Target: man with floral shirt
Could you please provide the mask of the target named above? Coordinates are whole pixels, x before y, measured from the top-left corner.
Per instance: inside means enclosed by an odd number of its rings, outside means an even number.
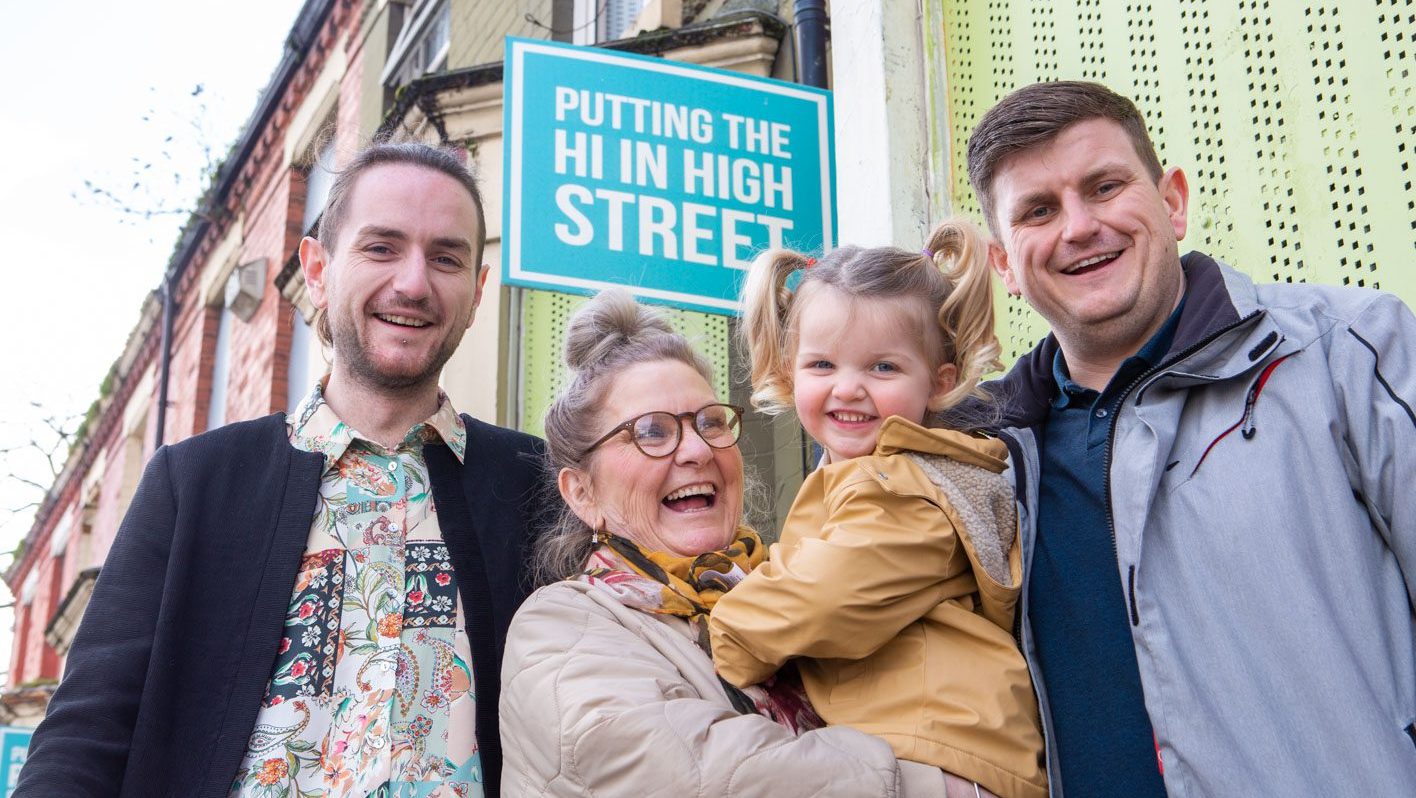
[[[302,240],[300,256],[320,335],[334,352],[332,369],[293,414],[235,424],[160,450],[154,455],[107,561],[46,720],[37,731],[15,796],[306,796],[442,798],[497,795],[500,764],[497,710],[501,653],[507,624],[529,588],[522,570],[534,516],[543,506],[539,440],[458,415],[437,385],[441,369],[472,322],[486,276],[484,219],[477,185],[457,156],[419,144],[379,144],[358,154],[335,182],[316,237]]]

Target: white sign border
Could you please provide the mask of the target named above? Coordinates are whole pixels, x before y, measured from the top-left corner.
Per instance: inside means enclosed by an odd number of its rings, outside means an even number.
[[[506,44],[511,78],[507,99],[508,117],[516,124],[503,126],[504,143],[508,148],[507,200],[510,223],[504,232],[503,255],[508,277],[542,284],[548,288],[567,287],[593,291],[616,287],[627,288],[632,294],[687,306],[710,307],[741,313],[741,302],[610,282],[575,278],[526,270],[521,261],[522,136],[505,136],[507,129],[524,130],[524,61],[527,53],[561,56],[591,62],[632,66],[675,76],[701,79],[756,91],[764,91],[810,102],[817,107],[822,196],[823,244],[835,245],[833,209],[831,190],[834,176],[831,169],[832,132],[827,118],[830,97],[777,82],[746,78],[712,68],[684,66],[668,60],[636,58],[599,48],[586,48],[547,44],[508,36]]]

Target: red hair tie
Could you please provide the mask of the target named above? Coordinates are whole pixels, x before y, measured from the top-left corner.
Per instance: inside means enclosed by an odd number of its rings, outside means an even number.
[[[814,257],[807,257],[805,263],[805,268],[809,268],[816,265],[817,261]]]

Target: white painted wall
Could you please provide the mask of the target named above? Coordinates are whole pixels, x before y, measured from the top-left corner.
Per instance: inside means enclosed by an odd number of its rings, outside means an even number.
[[[931,196],[948,186],[931,187],[938,169],[930,167],[930,125],[920,0],[855,0],[831,4],[832,81],[835,100],[837,195],[841,243],[868,246],[893,244],[907,249],[921,246],[931,226]]]

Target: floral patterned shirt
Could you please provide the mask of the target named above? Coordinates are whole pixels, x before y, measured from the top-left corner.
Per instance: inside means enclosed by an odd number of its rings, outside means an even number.
[[[287,421],[292,446],[326,456],[318,503],[265,697],[231,792],[232,798],[479,798],[483,795],[481,767],[475,735],[475,694],[472,683],[470,647],[452,566],[438,524],[422,445],[442,440],[461,461],[466,447],[466,428],[443,394],[436,413],[412,429],[394,449],[385,448],[343,423],[326,403],[319,384]]]

